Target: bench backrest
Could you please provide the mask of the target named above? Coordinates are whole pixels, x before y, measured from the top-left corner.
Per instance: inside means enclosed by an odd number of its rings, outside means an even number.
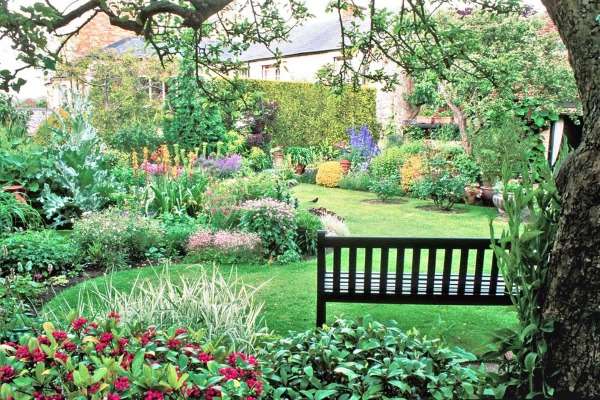
[[[317,257],[318,267],[318,295],[330,301],[344,301],[378,299],[384,302],[393,298],[403,297],[405,301],[429,298],[431,303],[450,304],[509,304],[510,300],[505,291],[504,282],[499,273],[498,263],[489,239],[477,238],[408,238],[386,237],[346,237],[328,236],[323,232],[319,232]],[[327,265],[326,249],[333,249],[332,265]]]

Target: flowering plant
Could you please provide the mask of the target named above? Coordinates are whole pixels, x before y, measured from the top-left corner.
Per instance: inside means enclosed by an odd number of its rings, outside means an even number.
[[[190,254],[188,260],[191,258],[195,260],[212,260],[231,263],[244,261],[246,262],[257,261],[261,258],[262,244],[260,237],[256,234],[252,233],[221,230],[214,232],[207,230],[200,230],[190,237],[187,244],[187,249]]]
[[[259,398],[263,391],[263,382],[258,362],[254,356],[235,352],[227,354],[221,349],[210,351],[196,339],[200,335],[183,328],[172,328],[166,331],[159,331],[151,327],[144,330],[128,330],[119,325],[120,316],[112,311],[104,322],[90,322],[84,317],[73,318],[68,331],[57,330],[51,323],[42,324],[44,334],[37,336],[23,336],[18,343],[8,342],[0,344],[0,399],[11,399],[60,400],[70,398],[82,398],[116,400],[128,398],[150,400],[179,399],[212,399],[221,398],[249,400]]]
[[[233,175],[239,171],[242,165],[242,157],[238,154],[234,154],[229,156],[218,158],[202,158],[198,159],[197,163],[200,167],[208,172],[213,175],[221,177],[229,177]]]
[[[347,131],[349,139],[349,146],[346,150],[347,155],[353,162],[362,166],[366,169],[373,157],[379,154],[380,150],[373,136],[366,125],[357,130],[355,127],[351,128]]]
[[[296,210],[287,203],[269,198],[245,201],[239,208],[241,214],[239,226],[243,230],[256,233],[262,240],[264,248],[264,256],[272,258],[278,258],[285,255],[285,259],[289,261],[299,257],[299,249],[297,243],[297,225],[295,220]]]

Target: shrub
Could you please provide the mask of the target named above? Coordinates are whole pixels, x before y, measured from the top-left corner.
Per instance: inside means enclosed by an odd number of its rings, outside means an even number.
[[[461,201],[464,195],[464,187],[468,182],[464,177],[453,175],[446,170],[438,174],[433,174],[413,183],[411,191],[415,196],[424,199],[432,199],[437,207],[448,212],[457,202]]]
[[[476,356],[459,348],[450,349],[437,340],[421,339],[415,331],[406,333],[398,329],[395,323],[384,325],[373,321],[368,317],[361,321],[337,320],[331,327],[300,333],[268,344],[260,355],[271,368],[265,374],[265,378],[278,396],[291,399],[320,398],[348,399],[353,398],[414,399],[465,399],[482,398],[487,385],[485,367],[473,368],[465,364],[476,362]]]
[[[250,152],[247,158],[249,164],[251,168],[255,171],[261,171],[269,168],[272,166],[272,162],[271,157],[259,147],[255,146],[250,149]]]
[[[6,276],[13,273],[24,274],[28,273],[38,280],[54,275],[71,274],[78,271],[79,250],[72,240],[58,233],[54,230],[44,230],[42,231],[26,231],[12,234],[0,240],[0,276]]]
[[[421,178],[424,172],[424,161],[422,157],[418,155],[414,155],[407,158],[404,164],[401,168],[401,182],[402,188],[405,192],[409,191],[413,183]]]
[[[390,176],[372,180],[370,185],[369,190],[377,195],[378,199],[384,202],[387,201],[401,193],[400,189],[397,183],[399,178],[395,175],[390,175]]]
[[[314,184],[316,184],[316,177],[318,170],[315,168],[306,168],[303,174],[297,177],[299,183]]]
[[[312,255],[316,254],[317,246],[317,234],[319,230],[323,228],[323,226],[319,218],[306,210],[300,210],[296,213],[297,237],[298,246],[302,254],[307,255]]]
[[[299,249],[296,242],[296,237],[297,227],[295,217],[295,210],[289,204],[269,198],[265,198],[258,200],[250,200],[241,204],[240,209],[241,215],[239,225],[240,229],[258,234],[262,241],[264,254],[267,258],[276,259],[285,256],[287,260],[298,258]]]
[[[342,95],[336,95],[327,88],[316,84],[306,83],[271,81],[259,81],[248,81],[250,91],[263,92],[266,100],[275,101],[278,107],[272,131],[272,140],[274,145],[286,147],[291,146],[320,146],[324,141],[331,144],[347,139],[346,132],[350,121],[353,126],[367,125],[378,138],[380,128],[376,116],[376,98],[374,89],[362,88],[357,91],[345,90]]]
[[[401,167],[404,161],[406,154],[401,147],[391,147],[386,149],[379,155],[375,157],[370,165],[369,170],[375,178],[379,178],[391,176],[399,176]]]
[[[228,354],[225,349],[215,349],[199,341],[200,335],[183,327],[161,331],[151,327],[122,327],[119,322],[120,315],[111,312],[105,321],[90,322],[82,316],[72,320],[70,328],[66,331],[56,329],[51,323],[45,323],[40,327],[44,334],[39,336],[25,335],[16,343],[1,343],[0,348],[0,358],[3,398],[39,398],[57,399],[65,397],[105,399],[130,398],[152,400],[184,398],[224,398],[244,400],[260,396],[263,390],[258,363],[256,357],[236,352]]]
[[[162,226],[164,233],[164,245],[167,256],[182,256],[186,254],[186,248],[189,237],[198,230],[199,226],[203,225],[202,222],[186,215],[177,215],[166,214],[161,217]]]
[[[189,253],[185,260],[189,262],[212,261],[228,264],[237,263],[256,263],[260,261],[262,256],[262,244],[261,239],[256,233],[228,231],[223,230],[214,232],[206,230],[199,230],[189,237],[186,248]]]
[[[164,232],[159,221],[147,218],[132,212],[121,211],[117,209],[110,209],[106,211],[88,214],[74,224],[73,237],[78,244],[87,262],[101,268],[118,267],[147,260],[148,251],[161,249],[164,242]]]
[[[364,191],[368,191],[371,184],[371,176],[367,172],[359,171],[352,171],[343,176],[339,183],[339,187],[343,189],[351,190]]]
[[[343,176],[343,171],[338,161],[330,161],[320,164],[318,170],[316,177],[316,184],[327,187],[337,187]]]
[[[479,166],[473,158],[468,155],[464,153],[456,156],[453,161],[455,167],[458,173],[469,183],[475,183],[479,178],[481,174],[481,170]]]
[[[153,124],[137,122],[130,125],[119,128],[110,138],[110,145],[116,149],[128,153],[144,148],[144,147],[153,149],[158,147],[164,140],[161,135],[157,132],[157,128]]]
[[[13,231],[19,228],[28,229],[37,228],[42,225],[42,219],[38,212],[28,204],[17,199],[14,194],[0,191],[0,234]]]

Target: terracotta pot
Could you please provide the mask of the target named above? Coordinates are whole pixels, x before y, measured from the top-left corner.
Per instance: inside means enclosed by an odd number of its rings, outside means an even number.
[[[8,186],[3,188],[3,191],[10,193],[12,193],[18,201],[26,204],[27,202],[26,197],[25,199],[24,195],[26,191],[24,187],[20,185],[11,185],[13,186]]]
[[[306,166],[302,164],[298,164],[294,167],[296,175],[302,175],[304,173]]]
[[[347,174],[349,171],[351,167],[351,161],[345,159],[340,161],[340,165],[344,174]]]

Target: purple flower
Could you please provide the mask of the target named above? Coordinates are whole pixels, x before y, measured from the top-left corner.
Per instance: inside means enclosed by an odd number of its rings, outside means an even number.
[[[348,131],[350,151],[359,155],[363,161],[368,162],[380,152],[379,148],[367,126],[363,125],[358,131],[356,128],[350,128]]]
[[[207,171],[211,174],[216,175],[222,177],[227,177],[232,175],[239,171],[241,167],[242,163],[242,157],[236,153],[232,155],[216,159],[212,158],[198,158],[197,165],[201,168]]]

